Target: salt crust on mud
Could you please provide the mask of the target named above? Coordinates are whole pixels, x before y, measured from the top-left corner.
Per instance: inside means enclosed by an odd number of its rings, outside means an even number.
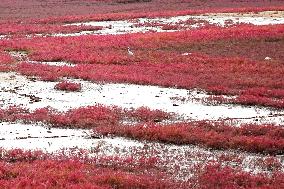
[[[75,67],[76,65],[71,63],[59,61],[60,62],[54,62],[56,61],[50,62],[35,61],[29,60],[28,53],[29,52],[23,51],[7,51],[7,53],[16,60],[19,61],[25,61],[29,63],[36,64],[41,64],[53,66],[64,66]]]
[[[251,16],[240,16],[232,14],[223,14],[225,15],[219,14],[212,14],[210,15],[199,15],[195,16],[191,15],[171,17],[167,18],[155,18],[151,19],[147,18],[140,18],[131,20],[117,21],[96,21],[78,23],[66,24],[67,25],[75,25],[98,26],[102,26],[103,28],[102,30],[94,31],[85,31],[77,33],[67,34],[52,34],[55,36],[72,36],[92,34],[108,35],[111,34],[119,34],[134,33],[154,31],[155,32],[168,32],[179,31],[177,30],[163,30],[161,26],[151,27],[153,26],[143,26],[144,23],[166,24],[170,24],[184,26],[184,24],[178,24],[182,21],[193,20],[202,20],[207,21],[212,24],[215,24],[221,26],[225,26],[227,21],[231,21],[231,24],[244,23],[258,25],[280,24],[284,24],[284,17],[266,17],[268,16],[259,17],[251,15]],[[196,28],[202,26],[203,24],[198,23],[190,25],[189,29]],[[137,26],[137,24],[142,24],[142,26]]]
[[[42,126],[39,124],[32,124],[12,123],[2,122],[0,125],[1,128],[0,133],[0,147],[8,149],[19,148],[27,150],[42,150],[48,152],[55,152],[70,148],[77,149],[83,149],[90,150],[94,147],[100,144],[105,146],[109,145],[113,148],[128,147],[134,146],[138,147],[142,145],[142,144],[133,141],[120,138],[91,139],[91,131],[86,129],[70,129],[50,128]],[[104,150],[108,151],[107,149]]]
[[[178,115],[179,119],[194,120],[202,120],[206,119],[211,120],[226,119],[230,118],[251,121],[250,119],[263,118],[265,122],[280,124],[284,123],[282,116],[270,116],[284,113],[283,111],[270,110],[265,108],[248,107],[233,105],[225,105],[207,106],[193,99],[196,98],[208,97],[209,95],[192,90],[159,87],[157,86],[146,86],[130,84],[100,83],[94,83],[86,81],[73,79],[64,79],[67,81],[77,82],[82,84],[82,90],[79,92],[67,92],[53,89],[57,82],[48,82],[30,79],[12,72],[8,73],[0,73],[0,108],[7,108],[15,105],[24,107],[28,109],[33,110],[49,106],[60,111],[66,111],[70,109],[85,106],[92,106],[97,104],[101,104],[109,106],[113,105],[124,108],[137,108],[144,106],[154,109],[159,109],[168,112],[172,112]],[[193,100],[181,101],[173,100],[173,97],[191,99]],[[37,99],[36,103],[33,99]]]
[[[71,63],[65,62],[44,62],[32,61],[28,61],[28,63],[37,64],[41,64],[53,66],[62,66],[75,67],[76,65]]]

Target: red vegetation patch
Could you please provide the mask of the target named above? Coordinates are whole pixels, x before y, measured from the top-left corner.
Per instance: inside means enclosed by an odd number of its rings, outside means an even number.
[[[271,99],[271,97],[265,97],[250,95],[240,95],[235,99],[230,102],[233,103],[247,105],[258,105],[262,106],[278,108],[280,109],[284,108],[284,100],[283,98],[279,100],[280,99]]]
[[[149,84],[191,89],[195,87],[216,95],[228,94],[237,96],[235,100],[225,102],[252,105],[256,104],[284,109],[284,82],[283,78],[284,44],[284,25],[270,26],[262,26],[240,25],[236,27],[221,28],[209,26],[199,30],[169,33],[142,34],[111,36],[85,36],[60,38],[42,37],[21,40],[22,35],[39,33],[48,34],[57,32],[66,33],[102,29],[97,27],[81,26],[62,26],[61,23],[91,20],[117,20],[134,18],[192,14],[211,12],[237,12],[271,10],[284,10],[283,3],[279,1],[243,1],[221,0],[212,1],[186,0],[151,1],[145,0],[58,1],[52,0],[41,1],[29,0],[14,2],[10,0],[2,0],[0,10],[0,19],[10,19],[21,18],[20,22],[7,21],[0,23],[0,33],[14,35],[12,39],[0,40],[0,50],[26,50],[30,60],[49,61],[66,61],[79,64],[75,67],[60,67],[36,64],[21,63],[15,68],[9,65],[15,61],[6,53],[0,53],[0,71],[14,71],[30,76],[39,76],[42,80],[55,81],[63,76],[95,81]],[[166,167],[170,162],[165,162],[163,167],[157,163],[161,161],[156,155],[147,157],[148,153],[140,153],[138,159],[131,157],[123,159],[117,157],[89,158],[68,157],[64,154],[55,157],[39,152],[24,152],[20,150],[0,151],[0,188],[91,188],[104,189],[117,188],[121,189],[138,188],[144,189],[179,188],[284,188],[284,177],[281,160],[271,157],[257,163],[268,169],[268,174],[254,174],[224,166],[223,162],[235,163],[234,158],[224,155],[221,164],[204,165],[204,161],[197,165],[189,182],[173,176],[179,175],[180,167]],[[181,145],[190,144],[216,149],[231,149],[264,154],[276,155],[284,153],[284,128],[271,125],[244,125],[240,127],[234,127],[219,123],[200,122],[160,125],[152,123],[171,119],[171,115],[164,112],[143,107],[135,110],[123,110],[118,107],[97,106],[83,107],[64,112],[60,112],[47,108],[38,109],[33,112],[17,107],[6,109],[0,109],[0,120],[5,121],[43,122],[55,127],[92,128],[95,134],[122,136],[136,139]],[[59,83],[55,88],[72,91],[79,87],[71,83]],[[135,54],[130,58],[127,54],[127,47],[131,47]],[[163,25],[164,29],[179,29],[173,25]],[[122,125],[125,120],[140,123],[129,125]],[[222,100],[222,96],[217,96],[215,100]],[[22,18],[34,19],[23,22]],[[267,56],[271,57],[269,61],[263,60]],[[98,14],[111,12],[114,14]],[[174,162],[182,161],[177,158]],[[60,16],[51,18],[48,16]]]
[[[3,35],[13,35],[18,37],[21,36],[25,37],[25,35],[45,34],[64,33],[75,33],[83,31],[95,31],[100,30],[103,28],[99,26],[89,26],[81,25],[75,26],[77,25],[62,26],[61,24],[55,25],[57,24],[34,24],[14,23],[3,23],[1,24],[0,25],[0,34]]]
[[[283,25],[263,26],[240,25],[240,26],[227,28],[211,27],[198,30],[192,30],[179,32],[163,33],[139,34],[131,34],[112,36],[93,36],[63,37],[53,37],[25,39],[2,40],[0,44],[2,49],[10,49],[31,51],[29,58],[33,60],[44,61],[56,61],[63,60],[78,64],[83,63],[94,64],[98,63],[103,64],[126,64],[146,62],[155,63],[176,63],[181,62],[185,63],[196,62],[201,63],[208,62],[207,58],[220,58],[220,54],[228,60],[233,57],[238,57],[239,61],[244,61],[242,57],[254,60],[263,60],[267,56],[273,56],[273,60],[277,61],[284,60],[282,51],[280,50],[283,45],[283,34],[284,32]],[[131,47],[135,53],[134,59],[130,59],[127,55],[127,47]],[[193,53],[192,56],[180,56],[185,52]],[[253,45],[254,50],[250,49]]]
[[[218,164],[209,164],[200,172],[193,182],[196,182],[197,188],[221,188],[219,189],[235,188],[280,188],[284,187],[283,178],[284,180],[284,174],[280,172],[276,172],[268,177],[260,174],[254,175],[246,172],[233,169],[230,167],[223,167]]]
[[[272,107],[281,109],[284,108],[284,90],[282,89],[271,89],[263,87],[261,88],[253,87],[247,90],[243,90],[240,95],[235,98],[228,98],[221,95],[224,94],[230,94],[226,88],[222,87],[215,87],[209,89],[210,93],[215,95],[212,95],[208,97],[202,98],[201,101],[206,104],[219,104],[223,103],[227,104],[229,103],[233,104],[252,105],[256,105],[268,107]]]
[[[219,163],[210,163],[207,165],[197,165],[198,170],[196,170],[190,180],[186,181],[171,177],[171,175],[165,172],[157,165],[148,162],[152,162],[151,158],[143,158],[136,160],[130,157],[125,159],[117,157],[99,158],[91,158],[65,157],[61,155],[53,156],[45,154],[41,152],[27,152],[20,150],[15,150],[7,151],[1,150],[0,167],[0,188],[37,188],[41,186],[49,188],[86,188],[107,189],[112,188],[127,189],[131,188],[142,189],[156,189],[171,188],[176,189],[201,188],[244,188],[261,187],[276,188],[284,186],[283,180],[284,176],[282,172],[272,172],[269,174],[254,174],[242,171],[241,169],[234,169],[230,167],[220,165]]]
[[[236,60],[226,61],[221,59],[217,60],[208,59],[209,63],[193,63],[187,64],[183,63],[169,64],[165,66],[160,64],[149,64],[145,63],[129,65],[79,65],[73,68],[67,67],[60,68],[55,66],[39,65],[24,63],[19,65],[17,69],[21,74],[32,76],[39,76],[43,80],[55,81],[64,76],[77,78],[94,81],[135,83],[145,85],[150,84],[159,85],[167,87],[175,87],[191,89],[192,88],[199,88],[207,90],[212,94],[227,94],[240,95],[237,99],[228,102],[233,103],[252,105],[261,105],[279,108],[283,108],[283,93],[284,80],[281,79],[284,72],[284,67],[279,64],[271,65],[264,63],[255,64],[250,62],[244,62]],[[266,96],[251,94],[245,91],[250,88],[257,88],[260,87],[268,92]],[[261,66],[263,71],[259,71]]]
[[[170,114],[160,110],[150,110],[149,108],[145,107],[140,107],[140,108],[128,111],[127,112],[128,117],[133,118],[137,121],[150,122],[160,122],[167,119],[170,119]]]
[[[0,71],[2,71],[3,72],[12,70],[11,63],[13,63],[15,61],[8,53],[4,52],[0,52]]]
[[[117,168],[109,166],[112,162],[101,160],[101,165],[96,163],[96,160],[90,159],[84,162],[78,158],[56,157],[49,156],[39,152],[24,152],[21,150],[14,150],[6,152],[2,150],[2,153],[0,163],[0,188],[37,188],[41,186],[45,188],[91,188],[98,189],[121,188],[143,188],[147,189],[154,188],[177,188],[178,184],[174,182],[165,174],[156,170],[152,172],[147,172],[143,166],[137,165],[133,168],[124,163],[125,168]]]
[[[8,53],[4,52],[0,52],[0,65],[7,64],[11,64],[14,60]]]
[[[212,0],[182,0],[184,1],[176,0],[100,0],[96,0],[92,1],[88,0],[80,0],[65,1],[47,0],[43,1],[31,0],[26,0],[24,1],[18,0],[16,4],[13,0],[2,0],[1,2],[3,6],[0,9],[0,18],[5,20],[18,19],[22,20],[44,18],[43,20],[52,22],[57,21],[65,22],[69,20],[77,21],[80,20],[87,20],[99,18],[104,19],[126,19],[132,17],[168,16],[182,14],[189,14],[209,12],[220,12],[224,11],[231,12],[233,11],[238,12],[272,10],[283,10],[283,3],[278,0],[264,0],[244,1],[222,0],[210,1]]]
[[[76,83],[63,81],[63,82],[58,83],[53,87],[57,90],[70,91],[81,91],[82,86],[81,85],[80,83]]]
[[[99,126],[104,126],[117,125],[121,122],[126,120],[138,122],[158,122],[171,119],[173,117],[170,114],[159,110],[151,110],[145,107],[129,110],[123,110],[117,107],[108,107],[100,105],[95,106],[81,107],[76,109],[72,109],[66,112],[58,112],[55,110],[47,108],[36,109],[34,112],[30,112],[27,110],[20,107],[11,107],[7,109],[0,109],[0,120],[7,121],[11,121],[22,120],[26,122],[42,122],[58,127],[81,128],[93,128]]]
[[[284,49],[283,36],[284,31],[282,25],[270,26],[259,26],[241,25],[237,27],[225,28],[211,27],[197,30],[169,33],[139,34],[112,36],[88,36],[57,38],[36,38],[32,40],[24,39],[5,40],[0,43],[3,49],[25,49],[31,51],[30,58],[41,61],[66,61],[79,64],[75,67],[60,67],[23,63],[18,66],[18,72],[25,75],[34,75],[39,76],[44,80],[56,80],[60,77],[64,76],[96,81],[160,85],[168,87],[174,87],[191,89],[196,88],[202,89],[214,94],[231,94],[240,96],[233,103],[272,106],[270,107],[283,108],[283,91],[284,81],[282,76],[284,72],[284,67],[282,63],[284,59],[283,53],[280,49]],[[264,53],[273,54],[273,61],[264,61]],[[128,57],[127,50],[128,45],[134,50],[134,56]],[[266,91],[265,95],[251,91],[251,87],[254,91],[259,89]],[[191,52],[183,57],[183,52]]]
[[[70,110],[65,113],[58,112],[47,108],[38,109],[33,112],[30,112],[24,109],[16,107],[11,107],[5,110],[0,110],[0,119],[4,121],[11,121],[22,120],[25,122],[43,122],[52,126],[58,127],[79,128],[87,128],[94,129],[95,134],[122,136],[140,140],[158,141],[159,142],[177,144],[181,145],[186,144],[199,145],[215,149],[233,149],[266,154],[281,154],[284,150],[284,130],[281,126],[267,125],[243,125],[239,127],[230,126],[223,123],[207,122],[198,122],[182,123],[166,125],[158,125],[152,123],[171,119],[171,115],[158,110],[150,110],[144,107],[134,110],[122,110],[116,107],[106,107],[99,105],[97,106],[84,107]],[[122,121],[139,121],[134,125],[124,125]]]
[[[269,154],[284,154],[284,128],[270,125],[245,125],[238,127],[229,126],[222,123],[191,122],[193,123],[186,123],[166,125],[146,124],[134,126],[120,125],[116,125],[112,127],[106,126],[99,127],[94,129],[94,132],[104,135],[111,135],[127,137],[139,140],[143,140],[156,141],[165,143],[180,144],[178,145],[186,144],[199,145],[215,149],[233,149],[251,152]]]

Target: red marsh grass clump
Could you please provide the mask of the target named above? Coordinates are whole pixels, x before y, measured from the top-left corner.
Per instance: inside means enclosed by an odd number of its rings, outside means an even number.
[[[130,166],[122,160],[116,157],[117,165],[122,164],[125,166],[123,167],[116,166],[115,162],[111,162],[102,158],[100,159],[86,159],[75,157],[66,157],[63,153],[53,156],[45,154],[41,152],[32,152],[15,149],[9,151],[1,150],[0,170],[0,188],[37,188],[41,187],[46,188],[90,188],[99,189],[122,188],[143,188],[147,189],[154,188],[178,188],[180,184],[176,182],[167,175],[161,171],[153,169],[146,171],[146,167],[149,168],[149,165],[142,165],[142,161],[138,164],[135,162],[127,162],[135,166]]]
[[[77,91],[75,92],[81,91],[82,85],[80,83],[76,83],[64,81],[62,82],[57,83],[54,87],[56,90],[69,91],[73,91],[71,92]]]
[[[159,125],[151,123],[147,124],[139,124],[135,126],[129,125],[131,126],[125,125],[103,126],[95,128],[93,132],[105,135],[110,135],[126,137],[138,140],[143,140],[182,145],[188,144],[193,145],[200,145],[208,148],[219,149],[232,149],[250,152],[268,154],[284,154],[284,130],[281,126],[267,125],[243,125],[240,127],[230,126],[223,123],[207,122],[203,121],[201,122],[182,123],[166,125]]]
[[[129,120],[135,122],[160,122],[166,120],[170,120],[173,115],[159,110],[151,110],[145,107],[141,107],[137,109],[126,110],[113,106],[108,107],[101,105],[92,106],[82,107],[70,110],[66,112],[59,112],[50,108],[45,108],[37,109],[32,112],[23,108],[14,106],[7,109],[0,109],[0,120],[5,121],[14,121],[21,120],[27,123],[36,122],[43,122],[50,125],[55,127],[74,128],[88,128],[90,129],[95,127],[104,125],[107,126],[113,125],[117,125],[121,122]]]
[[[255,187],[276,188],[284,186],[283,180],[284,177],[283,172],[274,171],[269,174],[265,173],[261,174],[256,174],[245,172],[240,169],[227,166],[223,166],[219,163],[212,162],[204,165],[197,165],[194,173],[188,181],[171,177],[171,174],[167,173],[164,168],[160,168],[158,164],[149,163],[151,158],[141,158],[137,160],[130,157],[123,158],[117,157],[93,158],[79,158],[75,156],[66,157],[64,154],[52,155],[45,154],[39,151],[33,152],[16,149],[8,151],[1,150],[0,167],[0,188],[37,188],[41,186],[44,188],[85,188],[108,189],[112,188],[127,189],[131,188],[140,189],[164,189],[168,188],[177,189],[200,188],[250,188]]]
[[[11,64],[15,62],[15,61],[8,53],[4,52],[1,52],[0,50],[0,70],[1,72],[5,72],[13,70],[13,65]]]
[[[230,167],[224,167],[219,164],[210,164],[205,166],[205,168],[199,173],[197,177],[192,180],[196,184],[197,188],[218,188],[222,189],[233,188],[278,188],[284,187],[283,177],[283,173],[277,172],[269,177],[259,174],[252,174],[247,172],[235,170]]]
[[[216,105],[217,104],[237,104],[253,106],[255,105],[267,107],[272,107],[282,109],[284,106],[284,90],[282,89],[271,89],[263,87],[259,88],[257,87],[253,87],[247,90],[243,90],[240,95],[239,95],[235,98],[228,98],[222,95],[227,94],[229,94],[227,89],[223,87],[216,87],[214,88],[210,88],[211,93],[210,91],[211,96],[202,98],[201,101],[206,104]]]
[[[0,52],[0,65],[10,64],[15,61],[8,53],[4,52]]]
[[[150,122],[160,122],[164,120],[170,119],[171,118],[171,114],[165,112],[161,110],[152,110],[146,107],[141,107],[139,108],[127,111],[126,112],[126,113],[129,118],[133,118],[135,121]]]

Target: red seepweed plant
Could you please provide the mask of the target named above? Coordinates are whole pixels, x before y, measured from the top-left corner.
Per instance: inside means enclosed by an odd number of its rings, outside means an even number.
[[[1,149],[0,168],[1,172],[0,183],[0,187],[5,188],[10,188],[14,187],[21,188],[37,188],[41,186],[49,188],[94,188],[98,189],[117,188],[125,189],[130,188],[152,189],[171,188],[175,189],[200,188],[209,188],[213,187],[224,188],[233,188],[268,187],[275,188],[283,186],[283,172],[274,171],[269,174],[255,174],[243,171],[240,169],[222,165],[216,162],[210,162],[204,165],[196,165],[196,170],[189,180],[184,180],[172,177],[171,175],[176,173],[169,174],[166,170],[155,163],[153,165],[151,158],[145,158],[136,159],[129,157],[123,158],[117,157],[79,158],[77,155],[68,157],[63,154],[52,155],[46,154],[40,151],[25,151],[17,149],[8,151]]]
[[[70,91],[72,92],[77,91],[75,92],[81,91],[82,85],[80,83],[76,83],[64,81],[62,82],[57,83],[54,87],[56,90]]]
[[[0,70],[1,72],[5,72],[13,70],[13,65],[12,65],[15,61],[8,53],[4,52],[0,52]]]
[[[110,135],[127,137],[138,140],[143,140],[182,145],[188,144],[193,145],[198,145],[214,149],[232,149],[250,152],[268,154],[282,154],[284,150],[284,130],[281,126],[267,125],[242,125],[241,127],[231,126],[221,123],[201,121],[202,122],[181,123],[166,125],[160,125],[151,123],[147,124],[141,124],[134,126],[123,125],[105,126],[94,128],[94,132],[104,135]]]
[[[43,108],[37,109],[32,112],[28,110],[21,107],[13,106],[6,109],[0,109],[0,120],[5,121],[23,121],[27,123],[36,122],[43,122],[52,126],[59,127],[68,128],[92,128],[103,125],[109,126],[110,125],[117,125],[124,121],[132,121],[133,123],[140,122],[160,122],[172,119],[173,115],[159,110],[151,110],[145,107],[141,107],[137,109],[130,109],[132,110],[123,109],[113,106],[95,105],[97,106],[92,106],[82,107],[70,110],[66,112],[59,112],[53,109],[49,108]]]

